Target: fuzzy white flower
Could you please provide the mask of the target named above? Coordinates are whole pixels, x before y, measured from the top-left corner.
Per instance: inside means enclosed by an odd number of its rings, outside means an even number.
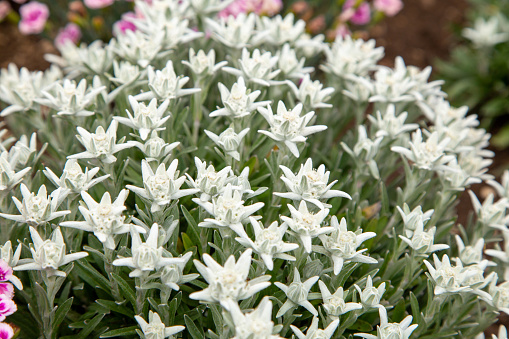
[[[238,150],[244,136],[250,131],[249,127],[243,130],[237,134],[234,129],[230,127],[221,133],[219,136],[207,130],[203,130],[211,140],[220,147],[227,155],[231,156],[234,160],[240,161],[240,154]]]
[[[293,281],[289,286],[285,285],[280,282],[273,283],[287,295],[287,299],[283,305],[279,310],[276,316],[277,319],[282,316],[290,310],[299,306],[303,307],[316,317],[318,314],[317,310],[314,307],[308,300],[310,288],[317,282],[319,278],[318,276],[314,276],[308,279],[304,282],[301,281],[301,277],[299,272],[297,268],[294,268],[294,274]]]
[[[86,206],[79,206],[79,209],[85,220],[86,221],[68,221],[60,223],[60,226],[76,228],[89,232],[93,232],[96,237],[103,243],[106,248],[111,249],[115,249],[116,245],[113,235],[126,233],[130,231],[130,224],[124,224],[125,217],[121,214],[126,208],[124,204],[129,192],[128,190],[124,189],[119,194],[116,200],[112,204],[110,193],[106,191],[98,204],[87,192],[83,191],[81,193],[82,198]],[[140,233],[146,233],[142,227],[134,226]]]
[[[277,113],[275,116],[270,105],[267,108],[259,107],[258,110],[262,116],[266,119],[270,127],[270,131],[260,130],[258,132],[266,135],[276,141],[284,144],[296,158],[300,156],[297,143],[305,143],[307,139],[307,136],[327,129],[327,126],[322,125],[308,126],[307,125],[316,113],[310,112],[301,117],[303,105],[299,104],[289,111],[283,102],[284,101],[279,101],[277,108]]]
[[[181,258],[163,257],[163,247],[158,245],[159,227],[157,223],[154,223],[151,228],[145,243],[142,242],[139,232],[132,225],[130,230],[131,234],[132,244],[131,249],[132,253],[132,257],[128,258],[119,258],[113,261],[113,266],[127,266],[134,269],[134,270],[130,272],[129,277],[138,277],[147,276],[150,272],[167,265],[179,263],[183,261]]]
[[[300,19],[296,21],[293,13],[289,13],[283,18],[280,14],[271,18],[267,16],[259,17],[258,24],[259,31],[265,31],[264,40],[267,43],[280,46],[286,43],[295,43],[305,31],[306,23]]]
[[[313,204],[321,209],[331,206],[322,202],[334,197],[341,197],[351,199],[350,195],[342,191],[330,189],[337,183],[337,179],[328,184],[330,172],[325,170],[325,166],[323,164],[318,167],[318,169],[313,169],[312,159],[310,157],[300,168],[298,173],[294,174],[290,169],[282,165],[280,167],[283,172],[281,178],[290,192],[284,193],[274,192],[274,195],[297,201],[302,200]]]
[[[331,227],[333,227],[333,231],[327,235],[323,234],[319,236],[327,255],[330,256],[333,263],[333,271],[335,275],[338,275],[342,269],[344,264],[350,262],[356,262],[372,264],[379,263],[376,259],[361,254],[367,251],[367,249],[357,250],[361,243],[376,236],[376,233],[372,232],[368,232],[362,233],[362,229],[357,232],[348,231],[345,217],[342,218],[339,224],[337,217],[333,216],[331,219]]]
[[[172,161],[167,170],[164,163],[159,165],[155,173],[153,171],[149,164],[146,160],[142,160],[141,166],[142,170],[142,176],[144,188],[128,185],[126,187],[141,197],[151,202],[151,211],[156,212],[161,210],[161,208],[169,204],[172,200],[176,200],[184,196],[194,194],[198,192],[198,189],[182,189],[180,188],[185,181],[185,176],[178,177],[177,166],[178,168],[178,158]]]
[[[323,89],[323,85],[319,80],[312,81],[309,74],[306,74],[303,78],[298,88],[293,81],[287,81],[287,83],[290,87],[294,93],[297,99],[301,102],[307,107],[314,109],[319,108],[330,108],[333,106],[330,104],[326,104],[325,101],[328,101],[335,90],[331,86]]]
[[[10,240],[3,245],[0,245],[0,259],[4,261],[11,267],[15,267],[17,264],[19,260],[21,252],[22,246],[20,242],[13,253],[12,244]]]
[[[240,77],[241,76],[245,78],[246,80],[262,86],[269,86],[280,83],[273,80],[282,70],[274,69],[278,62],[279,57],[277,55],[273,56],[269,51],[262,53],[259,49],[255,49],[251,54],[246,48],[244,48],[241,55],[241,59],[239,59],[240,66],[240,70],[232,67],[224,67],[223,71]]]
[[[291,48],[289,44],[286,42],[278,53],[279,58],[278,61],[278,67],[285,76],[286,78],[293,79],[301,79],[307,74],[313,71],[315,69],[312,67],[305,67],[305,58],[298,59],[295,50]]]
[[[104,86],[96,88],[87,88],[87,83],[86,79],[83,79],[77,84],[74,80],[64,79],[62,84],[58,82],[55,83],[51,91],[41,91],[45,98],[37,99],[36,101],[41,104],[52,108],[56,110],[58,115],[89,116],[96,114],[95,113],[86,109],[94,104],[96,96],[106,88]]]
[[[285,253],[299,248],[298,244],[284,242],[283,238],[288,227],[285,223],[278,227],[278,222],[274,221],[269,227],[264,228],[262,223],[251,217],[249,219],[253,228],[255,237],[255,242],[246,236],[236,238],[237,241],[244,246],[252,248],[255,252],[259,254],[268,270],[273,270],[273,261],[275,258],[292,261],[296,261],[296,258]]]
[[[261,91],[257,90],[252,92],[247,88],[243,77],[239,77],[236,83],[232,84],[231,93],[226,86],[221,83],[218,83],[221,98],[224,108],[220,108],[210,113],[210,117],[225,116],[232,118],[241,118],[246,116],[257,109],[270,103],[269,101],[254,102],[261,93]]]
[[[209,201],[213,197],[223,193],[224,189],[226,188],[227,180],[230,176],[231,171],[231,167],[228,166],[219,171],[216,171],[213,165],[208,166],[206,161],[202,162],[199,158],[195,157],[195,162],[197,170],[197,177],[194,179],[186,173],[187,179],[190,186],[200,190],[201,193],[200,198],[201,201]]]
[[[348,79],[345,84],[345,89],[341,92],[343,94],[355,102],[367,104],[370,98],[374,92],[374,85],[369,77],[365,76],[361,76],[351,75]]]
[[[118,121],[113,120],[107,130],[105,131],[102,126],[98,126],[95,133],[91,133],[81,127],[77,127],[78,135],[76,136],[78,140],[86,149],[87,151],[68,156],[67,159],[93,159],[95,158],[107,164],[115,162],[117,158],[112,154],[114,154],[120,151],[134,146],[131,142],[123,143],[124,138],[123,137],[117,145],[116,136],[118,125]]]
[[[162,104],[157,107],[157,101],[154,97],[147,106],[145,103],[139,102],[132,96],[129,96],[128,99],[133,111],[132,115],[127,109],[126,111],[128,118],[116,116],[112,118],[120,123],[139,131],[142,140],[146,140],[152,131],[157,131],[164,130],[166,127],[162,127],[170,117],[170,115],[164,116],[167,111],[169,100],[165,100]]]
[[[437,132],[433,132],[427,137],[426,141],[423,141],[421,129],[417,129],[417,131],[412,134],[412,141],[409,142],[409,148],[398,146],[391,147],[392,151],[401,154],[409,160],[413,162],[416,167],[427,170],[446,169],[443,165],[456,157],[453,155],[447,155],[445,152],[446,147],[450,140],[447,138],[440,140]]]
[[[199,300],[203,302],[209,302],[220,303],[224,308],[228,310],[230,305],[229,301],[236,301],[246,299],[271,285],[269,281],[271,276],[267,275],[261,276],[247,281],[249,270],[251,267],[251,249],[247,249],[240,256],[236,263],[235,258],[232,254],[227,260],[223,266],[219,265],[209,254],[203,254],[203,260],[206,266],[197,260],[194,260],[195,267],[209,285],[206,289],[191,294],[190,298],[194,300]]]
[[[140,316],[136,314],[135,319],[138,323],[143,333],[145,339],[156,339],[173,338],[173,335],[180,332],[186,328],[183,326],[175,326],[167,327],[161,320],[159,314],[150,310],[148,317],[149,321],[148,323]]]
[[[509,281],[506,281],[501,284],[497,286],[496,283],[496,278],[490,283],[489,293],[492,297],[492,302],[494,307],[503,312],[509,315]]]
[[[345,300],[348,294],[344,294],[343,287],[339,287],[332,295],[324,282],[320,281],[318,282],[321,293],[323,302],[322,306],[328,315],[334,318],[354,310],[362,309],[362,305],[360,303],[350,302],[346,303]]]
[[[22,223],[26,223],[31,226],[37,226],[63,216],[69,214],[70,210],[57,211],[58,206],[62,203],[62,190],[58,189],[54,191],[48,196],[46,186],[41,184],[37,194],[30,192],[30,191],[25,184],[21,184],[20,189],[22,196],[22,201],[19,201],[16,197],[12,197],[15,204],[21,215],[15,215],[0,213],[0,217]]]
[[[362,291],[359,286],[355,284],[354,286],[358,292],[360,296],[361,300],[361,304],[367,309],[372,308],[381,307],[380,302],[382,297],[385,292],[385,288],[386,284],[383,281],[376,289],[373,285],[372,279],[371,275],[368,275],[365,287]]]
[[[148,75],[148,86],[150,91],[139,94],[134,97],[137,101],[148,100],[156,98],[160,101],[174,99],[179,97],[193,94],[201,91],[201,88],[194,88],[184,89],[183,86],[189,81],[189,77],[177,76],[174,69],[172,60],[168,60],[165,67],[161,70],[156,70],[151,66],[147,67]]]
[[[65,277],[67,273],[57,270],[60,266],[65,265],[71,262],[88,256],[88,252],[79,252],[70,254],[66,254],[66,247],[60,228],[57,227],[52,234],[51,239],[43,240],[35,228],[30,226],[30,233],[33,244],[30,249],[33,257],[29,262],[19,265],[12,269],[16,271],[23,270],[38,270],[45,271],[48,277],[55,276]]]
[[[36,156],[37,148],[37,135],[34,131],[29,140],[26,135],[22,135],[16,143],[10,148],[9,153],[9,158],[12,164],[16,164],[15,168],[23,168],[27,165],[29,161],[33,161]],[[45,146],[43,146],[42,152]]]
[[[145,34],[139,30],[134,31],[130,30],[126,30],[123,34],[119,34],[116,39],[111,39],[110,44],[111,48],[118,56],[132,64],[136,64],[143,68],[145,68],[159,55],[162,48],[164,34],[162,31],[156,32],[150,36]]]
[[[502,235],[504,239],[503,243],[503,247],[501,249],[499,244],[496,244],[494,249],[489,249],[485,250],[485,253],[490,256],[499,260],[503,263],[502,267],[504,268],[504,280],[509,281],[509,230],[505,229],[502,229]],[[480,252],[481,257],[479,261],[480,263],[482,260],[482,246]]]
[[[81,44],[77,50],[77,54],[81,61],[80,67],[78,69],[84,74],[94,74],[101,75],[108,71],[111,67],[114,59],[113,53],[111,49],[111,45],[106,45],[100,40],[96,40],[89,45]]]
[[[416,80],[411,76],[402,58],[398,56],[395,60],[395,69],[383,66],[378,66],[374,76],[374,92],[368,101],[373,102],[391,103],[410,102],[416,100],[424,100],[422,93],[419,93],[417,86],[418,84]]]
[[[235,331],[235,336],[231,339],[249,339],[253,338],[266,339],[277,339],[281,338],[280,336],[273,334],[274,328],[274,324],[271,319],[272,317],[272,303],[268,297],[264,297],[257,306],[257,308],[247,313],[243,313],[236,302],[230,301],[229,309],[232,318]]]
[[[30,167],[25,168],[17,172],[15,171],[17,160],[15,157],[10,157],[8,151],[3,151],[0,155],[0,191],[8,191],[12,190],[15,186],[21,182],[23,178],[31,169]]]
[[[231,48],[240,49],[249,46],[252,42],[255,32],[255,25],[256,15],[252,13],[248,15],[241,13],[235,17],[236,16],[229,16],[225,19],[221,19],[219,22],[210,18],[206,18],[205,22],[212,34],[212,38],[222,44]],[[223,1],[224,4],[227,1]]]
[[[86,191],[93,186],[107,179],[110,175],[105,175],[95,178],[93,177],[99,172],[100,168],[96,167],[89,170],[86,167],[84,172],[76,159],[70,159],[66,161],[61,177],[59,177],[50,169],[47,166],[43,172],[46,177],[54,184],[64,190],[62,194],[66,195],[68,192],[73,193],[79,193],[82,191]]]
[[[508,222],[509,217],[506,217],[506,211],[509,206],[509,202],[504,198],[502,198],[494,202],[494,194],[489,194],[487,198],[483,201],[482,205],[476,196],[474,192],[470,191],[469,192],[474,210],[475,211],[479,221],[484,225],[505,229],[504,225]]]
[[[505,170],[501,178],[501,182],[500,183],[494,180],[489,180],[487,183],[494,188],[499,196],[503,198],[509,199],[509,170]]]
[[[180,142],[174,142],[170,144],[166,143],[166,141],[158,136],[156,130],[153,130],[149,138],[143,143],[136,141],[130,141],[130,143],[141,150],[144,154],[148,162],[156,161],[161,159],[169,155],[171,151],[180,145]]]
[[[312,239],[324,234],[331,233],[334,229],[333,227],[322,227],[321,225],[329,213],[329,209],[322,209],[315,214],[310,213],[304,200],[299,203],[299,210],[295,209],[292,205],[287,205],[291,213],[291,218],[286,216],[281,216],[281,219],[289,226],[292,231],[291,233],[298,237],[301,241],[304,248],[307,253],[311,253],[312,249]]]
[[[383,307],[379,308],[380,321],[380,325],[377,326],[377,336],[363,333],[357,333],[354,335],[368,339],[409,339],[412,333],[418,326],[418,324],[411,325],[413,317],[409,315],[405,318],[399,323],[388,323],[387,310]]]
[[[402,218],[403,219],[406,237],[412,237],[413,233],[417,228],[419,224],[423,224],[430,219],[434,212],[432,209],[422,213],[422,207],[417,205],[411,212],[408,204],[404,203],[402,208],[398,206],[396,207]]]
[[[127,86],[125,85],[130,85],[134,83],[146,73],[141,71],[138,65],[134,65],[127,61],[121,61],[113,60],[113,77],[109,77],[109,80],[116,84],[122,85]]]
[[[131,18],[132,22],[136,25],[136,29],[144,33],[150,37],[162,34],[163,37],[161,42],[163,54],[166,55],[168,51],[178,49],[182,44],[187,43],[195,39],[204,35],[202,32],[197,32],[189,27],[189,20],[183,17],[177,15],[173,15],[171,12],[169,16],[167,11],[156,11],[148,18]]]
[[[394,104],[390,104],[382,116],[381,110],[376,112],[376,118],[368,114],[368,118],[372,124],[376,127],[377,131],[376,133],[376,137],[382,136],[383,137],[387,137],[391,139],[395,139],[409,132],[417,129],[419,125],[414,123],[408,124],[404,124],[408,116],[408,112],[403,112],[396,116],[396,109]]]
[[[247,237],[243,224],[245,223],[252,214],[259,210],[265,205],[262,201],[251,205],[245,206],[240,191],[236,189],[228,182],[222,194],[217,197],[212,199],[212,202],[205,202],[197,198],[193,198],[193,201],[205,209],[210,214],[215,218],[207,218],[197,225],[201,227],[217,227],[223,231],[228,228],[232,230],[238,235],[242,237]]]
[[[383,137],[379,136],[373,140],[368,136],[366,128],[364,125],[358,125],[358,137],[356,142],[352,150],[346,143],[342,142],[340,143],[343,149],[352,157],[359,168],[367,168],[369,170],[369,174],[373,176],[375,179],[379,180],[380,176],[377,163],[374,159],[379,152],[380,147]]]
[[[209,76],[215,75],[214,74],[228,63],[227,61],[221,61],[216,64],[215,62],[216,58],[214,49],[211,49],[207,54],[202,50],[200,50],[196,53],[193,48],[189,48],[189,61],[182,61],[182,64],[188,66],[195,75],[201,77],[208,75]]]
[[[374,69],[376,64],[384,55],[384,51],[383,47],[375,47],[376,41],[372,39],[368,41],[364,41],[361,39],[354,39],[349,36],[342,37],[339,34],[331,47],[325,49],[325,54],[327,59],[326,63],[321,68],[328,73],[332,73],[339,77],[348,78],[352,75],[361,76],[367,76],[368,72]]]
[[[299,329],[295,326],[291,325],[290,326],[292,330],[298,339],[330,339],[333,335],[337,328],[339,324],[339,319],[336,319],[329,324],[325,329],[319,329],[318,326],[319,319],[315,316],[312,321],[311,325],[307,330],[306,335]]]
[[[14,63],[10,63],[6,69],[0,70],[0,100],[8,104],[0,113],[0,116],[6,116],[16,112],[25,112],[29,110],[34,109],[35,99],[41,97],[41,90],[45,89],[56,81],[62,78],[62,73],[59,67],[52,65],[49,69],[44,72],[39,71],[31,72],[23,66],[20,70]]]
[[[509,40],[509,32],[503,32],[500,28],[501,24],[499,21],[500,19],[496,16],[492,16],[487,19],[485,19],[479,16],[474,23],[474,27],[472,28],[468,27],[463,29],[462,34],[465,38],[471,40],[475,47],[480,48],[488,48],[507,41]]]
[[[455,239],[458,247],[459,258],[464,265],[478,264],[482,261],[483,257],[484,242],[484,238],[478,239],[474,246],[466,246],[459,235],[455,235]],[[491,255],[487,251],[486,254]]]
[[[187,263],[194,253],[188,251],[185,255],[177,257],[180,261],[170,264],[164,266],[158,270],[160,274],[160,278],[162,283],[167,286],[176,291],[179,291],[180,287],[179,286],[180,284],[184,284],[195,279],[199,277],[199,274],[190,274],[184,275],[183,271]]]
[[[461,262],[457,262],[455,266],[451,266],[449,258],[447,255],[443,255],[441,262],[436,254],[433,254],[435,268],[426,259],[424,262],[435,284],[434,295],[447,294],[452,294],[473,291],[469,286],[463,286],[463,282],[469,277],[465,275],[464,269]]]
[[[436,230],[435,226],[431,227],[428,231],[424,231],[424,227],[421,221],[417,226],[413,232],[412,238],[410,239],[404,236],[400,235],[398,236],[407,244],[418,254],[427,256],[432,252],[444,250],[449,248],[449,246],[445,244],[434,244],[434,238]]]
[[[189,3],[193,10],[199,15],[209,15],[220,11],[224,9],[230,5],[234,0],[190,0]]]

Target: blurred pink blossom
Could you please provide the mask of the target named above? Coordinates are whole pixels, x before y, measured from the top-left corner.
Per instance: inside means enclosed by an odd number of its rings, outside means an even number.
[[[14,295],[14,288],[12,284],[3,282],[5,283],[0,283],[0,293],[1,295],[5,295],[12,299]]]
[[[68,42],[72,42],[73,44],[77,44],[81,38],[82,35],[79,26],[73,23],[69,23],[62,29],[60,29],[55,39],[55,45],[61,47],[59,46],[63,46]]]
[[[17,307],[13,300],[8,296],[3,294],[0,294],[0,321],[4,321],[6,317],[16,312],[17,308]]]
[[[360,25],[368,24],[371,19],[371,14],[369,4],[365,2],[361,3],[357,8],[353,8],[357,0],[347,0],[343,7],[343,12],[341,15],[341,20],[345,22],[350,20],[353,24]]]
[[[375,9],[384,13],[388,16],[393,16],[400,12],[403,7],[403,3],[402,0],[374,0],[374,7]]]
[[[44,4],[36,1],[32,1],[20,7],[20,13],[21,19],[19,23],[19,29],[22,34],[37,34],[43,31],[44,27],[49,16],[49,11],[48,7]]]
[[[225,18],[231,15],[235,17],[241,13],[248,13],[253,12],[260,15],[267,15],[272,16],[276,14],[281,10],[283,5],[282,0],[236,0],[218,14],[219,18]]]
[[[0,339],[9,339],[13,338],[14,334],[14,331],[12,327],[8,324],[4,323],[0,323]]]
[[[116,36],[120,34],[124,34],[126,30],[136,31],[135,30],[137,29],[136,25],[128,18],[137,18],[137,14],[133,12],[127,12],[122,15],[121,20],[118,21],[114,23],[113,28],[113,34]]]
[[[102,8],[107,7],[113,4],[115,0],[84,0],[84,4],[89,8],[94,9],[98,9]]]
[[[1,21],[10,13],[11,9],[11,7],[8,1],[4,0],[5,1],[0,1],[0,21]]]
[[[261,3],[258,9],[259,10],[255,12],[258,14],[264,14],[270,16],[276,15],[276,14],[280,12],[283,6],[283,4],[282,0],[260,0],[262,1],[258,1]]]
[[[351,35],[351,32],[346,24],[339,24],[335,30],[335,36],[338,36],[343,38],[347,36]]]
[[[235,17],[242,13],[247,13],[248,9],[248,0],[236,0],[233,2],[224,9],[219,12],[218,15],[219,18],[226,18],[231,15]]]

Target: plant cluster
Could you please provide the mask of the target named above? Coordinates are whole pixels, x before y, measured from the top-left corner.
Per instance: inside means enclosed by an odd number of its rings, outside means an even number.
[[[138,30],[127,30],[110,41],[78,46],[66,42],[61,56],[48,56],[54,66],[43,72],[31,72],[12,65],[0,71],[0,99],[5,123],[0,141],[0,238],[2,259],[14,271],[2,277],[24,285],[14,296],[18,311],[7,318],[25,338],[106,338],[117,337],[218,339],[229,338],[367,338],[390,339],[459,337],[473,338],[494,322],[500,312],[509,312],[509,253],[508,240],[509,172],[499,184],[486,171],[493,153],[487,150],[489,136],[464,109],[451,107],[439,81],[428,82],[431,68],[420,70],[397,59],[394,69],[377,65],[385,52],[373,42],[339,37],[331,44],[305,33],[304,23],[291,15],[268,18],[252,13],[216,19],[225,4],[217,0],[155,0],[134,2],[141,15],[133,21]],[[462,190],[486,180],[497,190],[481,204],[472,192],[476,215],[465,228],[456,225],[455,205]]]
[[[469,106],[472,112],[478,114],[484,128],[493,129],[497,132],[493,139],[493,144],[501,148],[507,147],[509,143],[509,126],[507,122],[507,114],[509,110],[509,65],[507,61],[509,57],[509,4],[505,1],[495,0],[485,1],[471,0],[472,8],[468,17],[468,25],[461,32],[463,40],[452,52],[450,59],[437,62],[438,76],[446,81],[444,87],[450,98],[451,102]]]

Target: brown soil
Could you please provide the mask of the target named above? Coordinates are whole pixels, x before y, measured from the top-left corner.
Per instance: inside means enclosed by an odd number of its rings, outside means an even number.
[[[4,68],[8,66],[9,63],[13,62],[19,67],[26,67],[30,70],[43,70],[49,67],[50,64],[45,61],[43,55],[49,53],[54,53],[57,51],[48,40],[43,40],[35,36],[25,36],[18,32],[17,27],[7,22],[0,23],[0,68]]]

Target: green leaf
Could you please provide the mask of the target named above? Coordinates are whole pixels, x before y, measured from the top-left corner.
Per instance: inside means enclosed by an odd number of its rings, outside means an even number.
[[[111,311],[119,313],[127,316],[128,317],[132,318],[134,317],[134,313],[131,308],[126,307],[116,302],[109,300],[99,299],[95,302]]]
[[[118,275],[114,273],[111,273],[112,278],[120,285],[123,296],[125,297],[131,302],[132,306],[136,307],[136,296],[135,292],[132,288],[123,278]]]
[[[185,250],[188,251],[189,251],[189,249],[195,246],[193,242],[190,238],[186,233],[182,233],[182,240],[184,247]]]
[[[373,329],[371,324],[361,319],[357,319],[354,324],[351,325],[348,329],[354,330],[362,332],[369,332]]]
[[[200,230],[197,223],[193,217],[190,213],[184,206],[185,205],[181,205],[181,208],[184,216],[188,224],[188,226],[186,230],[186,233],[189,237],[192,242],[192,244],[196,245],[201,256],[202,253],[203,255],[203,247],[199,245],[201,245],[200,234]],[[186,246],[186,244],[184,241],[184,246]]]
[[[58,306],[56,310],[52,325],[53,329],[56,335],[56,333],[59,326],[65,318],[71,307],[73,302],[73,297],[70,297],[63,303]]]
[[[87,322],[85,320],[86,325],[87,325],[76,337],[72,336],[76,339],[84,339],[89,338],[90,333],[98,326],[105,315],[106,314],[99,314]]]
[[[104,333],[98,338],[109,338],[123,336],[132,335],[136,334],[136,330],[140,327],[136,326],[129,326],[131,327],[126,327],[113,330]]]
[[[111,294],[111,288],[110,283],[107,278],[106,278],[93,267],[85,260],[79,260],[75,261],[79,276],[89,284],[94,287],[98,287]]]
[[[193,339],[202,339],[205,337],[204,332],[197,327],[193,321],[188,315],[184,315],[185,325],[186,323],[186,328],[189,333]]]

